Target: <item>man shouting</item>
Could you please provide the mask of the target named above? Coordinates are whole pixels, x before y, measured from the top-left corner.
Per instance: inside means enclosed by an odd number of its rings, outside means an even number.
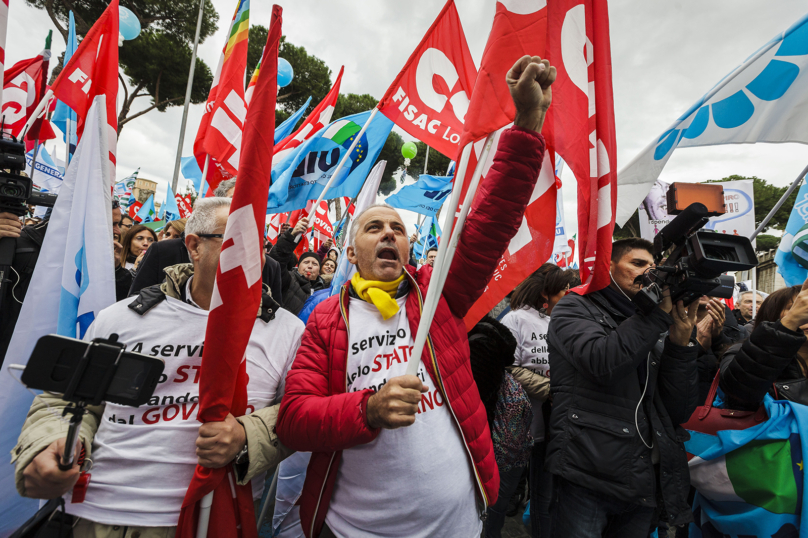
[[[511,238],[515,235],[539,174],[545,148],[541,131],[556,73],[546,60],[525,55],[506,76],[517,111],[514,127],[502,133],[495,160],[477,195],[477,201],[468,218],[436,312],[417,377],[405,375],[432,269],[429,265],[415,273],[407,264],[409,237],[400,215],[389,206],[375,205],[358,215],[351,229],[347,256],[359,271],[339,294],[317,306],[309,319],[303,340],[289,375],[276,430],[283,443],[296,450],[313,452],[300,502],[302,526],[306,537],[421,537],[440,536],[479,537],[486,507],[496,501],[499,479],[486,417],[470,368],[468,339],[462,319],[484,290]]]

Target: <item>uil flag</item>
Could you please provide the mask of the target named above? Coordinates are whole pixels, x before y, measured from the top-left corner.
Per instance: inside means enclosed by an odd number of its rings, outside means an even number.
[[[324,99],[313,110],[302,124],[296,131],[279,142],[276,143],[273,151],[276,156],[274,159],[275,164],[282,162],[293,150],[312,137],[324,127],[330,123],[337,101],[341,84],[341,80],[344,70],[344,65],[340,71],[331,89]]]
[[[407,210],[428,216],[434,216],[449,196],[452,189],[452,176],[441,177],[423,174],[415,184],[405,186],[396,193],[387,198],[385,202],[393,207]]]
[[[237,173],[243,125],[246,115],[246,108],[244,84],[244,75],[246,68],[249,25],[249,0],[239,0],[228,33],[228,38],[222,52],[195,141],[193,151],[200,170],[204,170],[206,158],[211,156],[205,180],[211,193],[221,181],[232,177]]]
[[[618,179],[620,190],[616,223],[622,226],[636,210],[648,193],[676,148],[731,144],[766,142],[774,143],[787,142],[808,143],[808,24],[808,14],[776,36],[726,76],[683,114],[666,130],[619,172]]]
[[[482,163],[483,178],[492,165],[501,131],[512,122],[515,116],[515,108],[506,83],[506,74],[514,63],[525,55],[544,56],[547,21],[547,9],[545,0],[526,0],[519,2],[497,2],[493,24],[484,52],[474,88],[457,161],[465,151],[470,155],[465,174],[461,204],[487,137],[491,133],[495,133],[486,162]],[[491,280],[483,294],[470,309],[464,321],[469,329],[530,274],[552,256],[555,235],[556,195],[553,160],[552,121],[548,116],[543,128],[547,148],[539,177],[523,217],[521,226],[501,256],[497,278]]]
[[[462,131],[477,73],[465,37],[454,0],[448,0],[444,7],[378,105],[380,111],[408,133],[450,158],[455,156]]]
[[[4,80],[2,104],[2,114],[5,125],[4,129],[15,137],[19,136],[29,117],[33,113],[44,96],[45,92],[50,56],[50,34],[45,49],[36,57],[19,61],[4,73]],[[37,138],[39,129],[45,118],[41,118],[29,129],[27,139],[33,140]]]
[[[582,284],[575,291],[582,294],[599,290],[608,285],[611,248],[617,192],[616,179],[616,144],[612,85],[608,8],[606,0],[558,0],[548,4],[547,57],[557,70],[557,78],[553,86],[553,131],[555,147],[575,176],[578,184],[578,229],[582,236],[579,242]]]
[[[57,99],[63,102],[76,113],[77,121],[76,135],[81,139],[88,110],[96,96],[105,95],[106,107],[107,131],[110,166],[109,178],[115,178],[115,158],[117,139],[117,111],[116,107],[118,88],[118,59],[119,9],[118,0],[111,0],[108,6],[86,35],[51,87],[51,90]]]
[[[205,338],[205,348],[200,371],[200,396],[198,420],[202,422],[224,421],[229,413],[238,416],[244,415],[247,407],[247,378],[245,354],[261,299],[264,227],[267,197],[270,184],[273,140],[265,134],[273,132],[277,89],[277,57],[281,31],[281,8],[276,4],[273,8],[267,42],[261,62],[262,66],[245,123],[242,158],[239,163],[240,179],[236,185],[223,240],[210,306]],[[213,469],[197,466],[185,497],[176,532],[177,538],[190,538],[198,535],[196,527],[199,517],[201,500],[209,493],[213,494],[207,537],[257,538],[251,485],[237,486],[232,465],[221,468]]]
[[[137,222],[144,223],[152,222],[158,219],[155,209],[154,199],[154,195],[151,195],[147,200],[140,208],[135,216],[135,219]]]

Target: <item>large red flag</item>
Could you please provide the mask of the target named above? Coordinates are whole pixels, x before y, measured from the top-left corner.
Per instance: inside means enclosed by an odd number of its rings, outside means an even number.
[[[94,98],[99,95],[106,95],[106,109],[110,158],[112,168],[110,177],[114,180],[115,176],[114,170],[117,141],[117,118],[118,70],[119,0],[111,0],[108,6],[86,35],[69,61],[51,87],[55,97],[63,102],[75,112],[77,117],[77,133],[80,141],[83,131],[85,118]]]
[[[277,56],[281,32],[282,8],[274,5],[267,41],[261,62],[262,66],[244,126],[243,150],[239,165],[241,180],[237,181],[225,232],[211,302],[205,338],[205,346],[200,373],[200,403],[198,419],[202,422],[223,421],[230,412],[237,417],[245,413],[247,405],[247,378],[245,353],[261,300],[262,284],[262,267],[266,205],[271,179],[272,154],[277,84]],[[199,511],[199,502],[208,492],[214,492],[208,531],[208,537],[257,537],[251,485],[236,486],[231,465],[217,470],[197,466],[184,500],[176,535],[180,538],[195,537]]]
[[[477,73],[455,5],[454,0],[448,1],[378,105],[382,113],[411,135],[452,159],[456,154]]]
[[[608,8],[606,0],[555,0],[548,5],[548,33],[547,54],[551,62],[557,69],[557,78],[553,86],[553,104],[551,108],[555,122],[555,141],[558,152],[568,164],[578,182],[578,205],[579,255],[582,285],[574,290],[582,294],[602,289],[610,283],[609,268],[617,195],[616,143],[612,85]]]
[[[14,65],[4,73],[2,112],[5,130],[17,138],[26,122],[44,96],[46,89],[50,55],[50,35],[46,47],[40,54],[33,58],[22,60]],[[26,134],[26,139],[30,140],[55,138],[45,117],[47,110],[43,109],[40,115],[40,119],[36,120]]]
[[[512,123],[516,112],[506,81],[506,74],[518,59],[526,55],[544,57],[547,20],[546,3],[542,0],[526,0],[518,2],[498,2],[493,23],[473,92],[461,145],[473,144],[460,200],[461,205],[484,144],[484,138]],[[540,174],[519,229],[501,258],[495,273],[481,297],[470,309],[464,321],[469,329],[474,325],[512,290],[542,264],[551,258],[555,236],[556,197],[557,189],[554,175],[553,122],[548,113],[542,130],[547,146]],[[481,170],[484,178],[493,161],[499,139],[498,131],[493,139],[492,148]]]

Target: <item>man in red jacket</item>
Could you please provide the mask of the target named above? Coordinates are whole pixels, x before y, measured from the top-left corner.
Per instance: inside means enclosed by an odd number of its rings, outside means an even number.
[[[502,133],[495,160],[482,185],[469,215],[435,315],[417,376],[404,376],[433,267],[427,265],[415,274],[407,264],[409,241],[404,223],[396,211],[388,206],[373,206],[356,217],[346,255],[359,271],[339,294],[314,308],[287,382],[276,429],[282,443],[295,450],[313,452],[300,502],[301,525],[307,538],[383,536],[412,538],[438,536],[479,537],[486,508],[497,500],[499,478],[485,411],[472,377],[464,316],[484,290],[511,238],[516,234],[539,174],[546,144],[540,132],[551,97],[551,85],[557,74],[547,61],[525,55],[508,73],[507,80],[517,111],[514,127]]]

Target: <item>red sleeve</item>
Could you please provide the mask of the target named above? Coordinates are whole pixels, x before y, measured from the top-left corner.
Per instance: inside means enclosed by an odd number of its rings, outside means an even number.
[[[315,308],[310,317],[294,362],[287,375],[285,392],[282,399],[276,429],[277,434],[285,446],[297,451],[322,452],[339,451],[372,441],[378,434],[379,430],[369,428],[366,419],[367,400],[375,391],[369,390],[330,395],[327,346],[322,337],[329,329],[322,307],[327,303],[323,303]]]
[[[545,139],[540,133],[513,126],[501,134],[493,164],[480,186],[468,216],[442,293],[455,316],[462,319],[483,293],[495,270],[499,259],[518,230],[538,178],[545,150]]]

